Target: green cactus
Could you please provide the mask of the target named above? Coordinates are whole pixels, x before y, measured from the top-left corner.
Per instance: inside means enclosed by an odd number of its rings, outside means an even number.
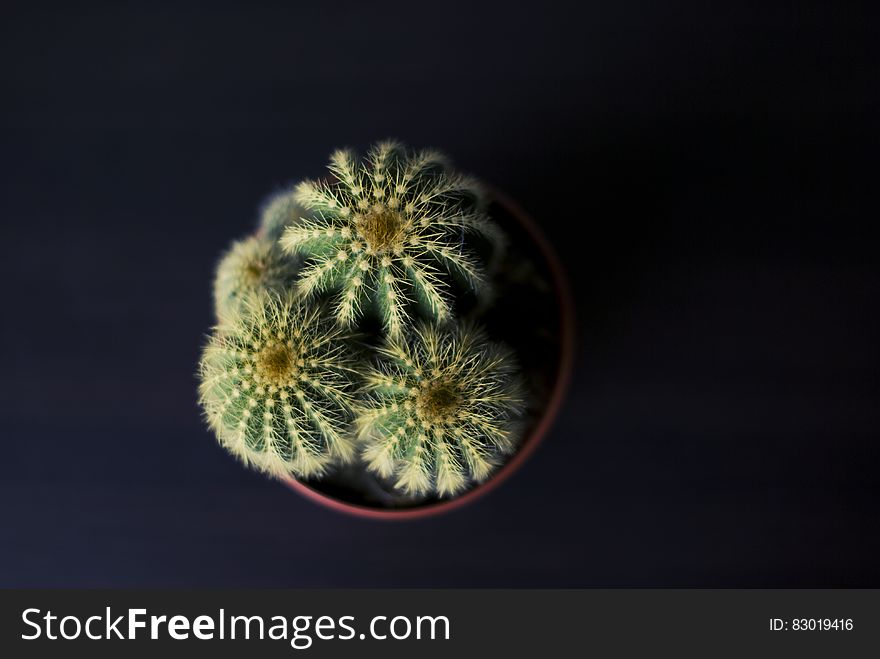
[[[446,159],[434,151],[409,152],[395,142],[382,142],[371,149],[363,163],[350,150],[333,153],[329,167],[332,180],[306,181],[297,186],[294,199],[308,213],[301,221],[285,229],[280,242],[286,252],[304,257],[308,264],[299,273],[298,290],[308,298],[332,291],[336,319],[343,327],[352,325],[369,309],[377,311],[389,336],[400,337],[411,323],[413,307],[435,322],[447,321],[451,313],[451,282],[456,280],[479,295],[489,287],[485,263],[470,245],[476,238],[499,250],[504,241],[501,232],[485,213],[485,196],[479,183],[452,170]]]
[[[295,192],[291,190],[285,190],[270,197],[264,204],[261,210],[258,234],[270,241],[277,242],[281,237],[286,228],[298,222],[305,213],[304,209],[295,201]]]
[[[249,297],[266,292],[283,293],[292,287],[299,269],[299,260],[282,252],[276,242],[261,236],[254,236],[234,243],[221,259],[218,265],[214,285],[215,312],[218,320],[235,317],[243,304]]]
[[[216,328],[204,349],[200,365],[200,401],[207,419],[222,445],[245,463],[277,477],[293,476],[306,478],[320,475],[334,462],[350,462],[355,456],[355,445],[348,428],[353,407],[351,358],[341,329],[330,319],[325,319],[316,308],[305,308],[289,294],[282,297],[264,293],[245,298],[239,310]]]
[[[349,150],[332,154],[328,179],[305,182],[272,196],[262,208],[256,235],[234,243],[218,264],[213,293],[218,322],[204,348],[199,366],[199,400],[208,423],[222,446],[246,464],[278,478],[327,479],[331,486],[391,505],[410,505],[431,497],[451,497],[488,478],[517,447],[525,423],[526,399],[515,358],[507,349],[489,341],[485,331],[455,317],[453,304],[465,301],[460,312],[474,314],[491,306],[492,269],[505,247],[505,236],[487,214],[488,199],[479,183],[454,171],[444,157],[432,151],[411,151],[392,141],[376,144],[362,161]],[[381,327],[362,320],[381,318]]]
[[[437,494],[441,496],[455,494],[474,482],[486,480],[504,456],[516,448],[524,406],[522,391],[513,356],[505,349],[488,341],[483,330],[466,325],[444,330],[423,324],[404,339],[390,339],[380,351],[378,366],[365,372],[367,399],[361,406],[357,420],[359,437],[364,443],[363,456],[368,468],[383,478],[395,477],[395,486],[409,495]]]

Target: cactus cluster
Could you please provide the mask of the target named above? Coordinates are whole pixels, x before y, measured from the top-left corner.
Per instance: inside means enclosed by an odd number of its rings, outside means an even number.
[[[404,498],[449,497],[485,480],[518,445],[526,401],[514,354],[491,341],[484,330],[455,312],[458,294],[485,298],[493,285],[491,263],[504,250],[504,234],[489,216],[486,194],[478,182],[455,171],[445,157],[433,151],[412,151],[395,142],[381,142],[362,159],[348,149],[332,154],[327,178],[303,182],[271,199],[264,208],[257,234],[234,244],[218,264],[214,289],[217,323],[205,346],[199,368],[201,406],[220,443],[242,461],[278,478],[319,479],[340,464],[358,465]],[[366,318],[380,321],[372,331]]]

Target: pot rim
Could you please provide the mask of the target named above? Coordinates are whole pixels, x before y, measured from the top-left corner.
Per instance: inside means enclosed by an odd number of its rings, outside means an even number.
[[[510,197],[493,186],[484,184],[492,200],[504,207],[525,229],[535,243],[546,260],[552,275],[554,289],[559,306],[560,336],[560,353],[553,390],[543,414],[538,423],[511,458],[500,467],[489,479],[466,492],[447,501],[401,509],[382,509],[346,502],[325,494],[302,482],[290,477],[282,479],[283,483],[311,501],[333,510],[362,518],[393,521],[400,521],[425,518],[447,513],[465,506],[490,493],[517,471],[531,456],[548,433],[558,415],[569,386],[573,368],[575,344],[575,315],[573,298],[565,271],[557,254],[532,216]]]

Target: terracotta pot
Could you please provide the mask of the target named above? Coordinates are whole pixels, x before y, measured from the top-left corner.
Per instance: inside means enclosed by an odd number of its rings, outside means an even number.
[[[288,486],[308,499],[333,510],[364,518],[387,520],[407,520],[424,518],[452,511],[474,502],[499,486],[518,470],[533,453],[548,433],[559,411],[567,390],[573,365],[574,341],[574,307],[568,282],[558,257],[533,218],[509,197],[491,188],[491,200],[519,225],[522,234],[530,239],[537,253],[542,257],[544,269],[551,283],[558,312],[557,327],[558,358],[552,383],[540,417],[531,426],[516,452],[486,481],[451,499],[435,501],[403,508],[380,508],[346,501],[318,490],[320,483],[312,485],[291,478],[284,481]]]

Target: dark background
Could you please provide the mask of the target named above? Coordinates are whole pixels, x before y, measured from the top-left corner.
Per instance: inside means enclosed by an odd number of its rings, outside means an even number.
[[[880,524],[877,476],[880,463],[880,270],[878,266],[878,22],[854,3],[680,3],[623,1],[564,3],[346,2],[314,3],[214,2],[195,9],[176,3],[109,2],[56,9],[4,5],[0,22],[2,362],[0,377],[0,586],[880,586]],[[319,175],[331,150],[391,136],[449,151],[459,164],[511,193],[538,218],[565,262],[577,299],[579,350],[571,393],[553,432],[526,467],[500,489],[465,510],[421,522],[379,523],[333,513],[240,466],[220,449],[199,418],[194,371],[210,323],[212,265],[231,239],[250,230],[262,198],[290,180]]]

